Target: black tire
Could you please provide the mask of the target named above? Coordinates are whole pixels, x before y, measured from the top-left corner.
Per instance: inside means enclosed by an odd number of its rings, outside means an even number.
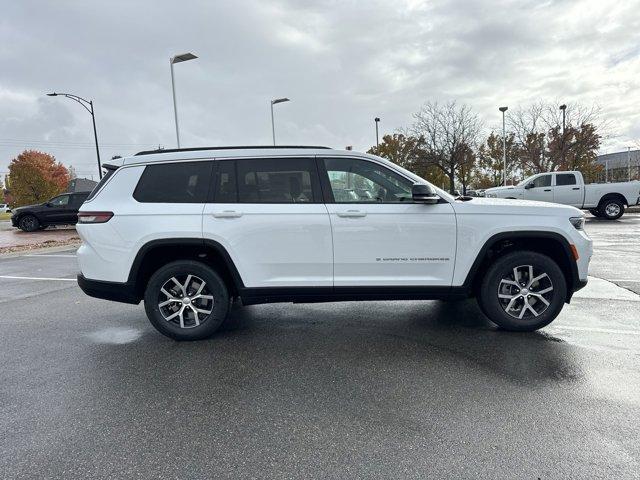
[[[592,215],[596,217],[601,218],[602,216],[599,210],[597,209],[589,209],[589,211]]]
[[[534,331],[547,325],[555,319],[562,309],[567,297],[567,289],[566,280],[562,271],[555,261],[545,255],[530,251],[515,251],[507,254],[497,259],[486,272],[481,282],[477,297],[481,310],[494,323],[505,330],[518,331]],[[525,300],[522,296],[522,291],[529,291],[521,284],[529,282],[529,265],[533,268],[533,280],[544,273],[548,276],[530,285],[530,293]],[[504,283],[515,277],[514,272],[515,267],[522,267],[518,269],[519,283],[517,287],[511,284]],[[511,313],[507,313],[506,309],[509,305],[510,299],[498,298],[499,293],[510,298],[518,297],[509,309]],[[543,293],[549,286],[553,287],[551,291]],[[549,305],[538,299],[541,295]],[[523,318],[517,318],[524,309]],[[537,316],[532,313],[531,309],[537,310]],[[531,302],[531,307],[526,307],[525,303]],[[503,291],[504,287],[513,291]],[[536,292],[540,291],[542,295]]]
[[[34,232],[40,228],[40,223],[37,218],[33,215],[25,215],[20,218],[18,225],[20,229],[26,232]]]
[[[150,278],[144,295],[145,309],[150,322],[159,332],[168,337],[181,341],[201,340],[209,337],[215,333],[224,321],[228,313],[230,302],[228,289],[225,283],[217,273],[210,267],[200,262],[188,260],[182,260],[169,263],[156,271]],[[160,290],[168,283],[174,286],[165,288],[175,299],[182,295],[183,287],[179,287],[171,278],[176,278],[181,285],[183,279],[187,283],[188,275],[192,276],[192,283],[187,285],[187,297],[195,297],[196,290],[199,285],[198,280],[204,281],[205,285],[203,295],[211,298],[212,304],[208,303],[210,300],[199,299],[197,304],[193,301],[174,301],[163,307],[159,305],[170,298]],[[210,310],[209,314],[196,313],[192,306],[203,311]],[[177,310],[173,309],[182,309],[178,317],[171,318]],[[184,326],[179,325],[181,319]],[[199,325],[196,323],[197,316]]]
[[[616,220],[620,218],[624,213],[624,206],[623,202],[618,199],[613,198],[604,200],[600,205],[598,209],[600,213],[602,218],[609,220]]]

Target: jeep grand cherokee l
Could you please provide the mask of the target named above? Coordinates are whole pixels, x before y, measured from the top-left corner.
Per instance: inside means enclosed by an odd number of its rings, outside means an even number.
[[[225,319],[232,298],[239,297],[244,305],[263,303],[409,299],[455,299],[475,296],[483,312],[497,325],[507,330],[530,331],[551,323],[574,292],[585,285],[593,244],[583,230],[584,216],[577,208],[539,202],[482,198],[455,198],[395,164],[373,155],[315,147],[223,147],[142,152],[108,166],[108,174],[80,209],[77,230],[83,241],[77,255],[81,271],[77,283],[90,296],[135,304],[143,300],[147,315],[157,331],[177,340],[195,340],[211,336]]]

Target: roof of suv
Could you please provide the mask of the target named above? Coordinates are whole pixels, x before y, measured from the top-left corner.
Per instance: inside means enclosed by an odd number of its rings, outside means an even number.
[[[167,161],[212,158],[247,157],[299,156],[308,155],[326,155],[329,151],[332,154],[358,155],[358,152],[343,150],[335,150],[322,146],[226,146],[224,147],[212,147],[190,148],[144,151],[131,156],[122,158],[122,165],[127,165]]]

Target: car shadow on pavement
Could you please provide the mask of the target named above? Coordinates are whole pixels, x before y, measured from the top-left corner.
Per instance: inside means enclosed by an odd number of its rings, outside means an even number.
[[[402,369],[407,365],[432,371],[480,369],[488,374],[525,385],[577,381],[583,376],[579,349],[543,331],[523,333],[501,331],[487,320],[474,301],[448,302],[426,301],[422,302],[369,302],[326,304],[276,304],[233,308],[221,330],[212,339],[196,342],[176,342],[165,338],[151,329],[131,344],[130,354],[155,357],[150,363],[162,362],[167,352],[179,364],[188,361],[202,366],[204,374],[223,358],[231,362],[227,367],[241,372],[246,370],[248,365],[272,366],[281,370],[298,370],[302,364],[318,370],[331,364],[340,369],[388,367]]]

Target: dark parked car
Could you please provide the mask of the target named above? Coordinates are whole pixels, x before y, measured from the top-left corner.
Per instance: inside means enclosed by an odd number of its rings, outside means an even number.
[[[14,209],[11,219],[13,226],[17,227],[26,232],[31,232],[43,229],[50,225],[65,224],[76,224],[78,211],[82,204],[89,195],[90,192],[78,192],[76,193],[64,193],[57,196],[42,204],[19,207]]]

